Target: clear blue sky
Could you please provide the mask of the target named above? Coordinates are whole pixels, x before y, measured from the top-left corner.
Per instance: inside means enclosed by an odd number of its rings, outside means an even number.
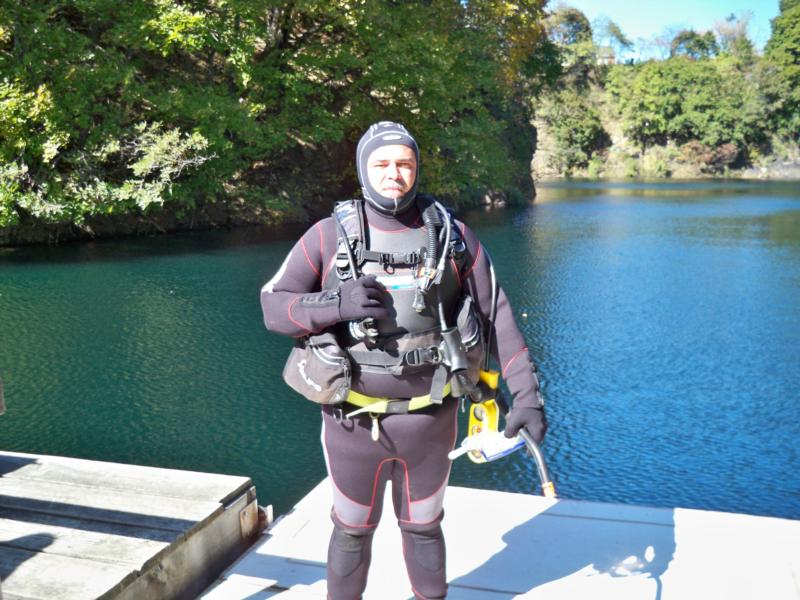
[[[550,0],[547,7],[552,10],[561,5],[569,6],[579,9],[592,21],[602,16],[606,16],[618,24],[627,37],[636,43],[640,37],[646,40],[659,35],[669,28],[681,29],[690,28],[700,31],[713,29],[715,22],[724,19],[733,12],[737,17],[748,11],[752,14],[749,29],[749,34],[757,49],[762,50],[771,33],[770,20],[779,14],[779,0],[666,0],[651,2],[647,1],[615,0]]]

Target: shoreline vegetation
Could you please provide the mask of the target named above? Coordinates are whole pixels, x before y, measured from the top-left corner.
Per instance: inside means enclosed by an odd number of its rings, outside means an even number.
[[[617,25],[606,19],[591,24],[581,11],[561,5],[552,9],[542,0],[512,3],[489,0],[455,3],[276,2],[267,7],[257,0],[132,0],[123,15],[116,0],[53,0],[47,4],[9,3],[0,8],[0,247],[260,224],[305,223],[329,212],[334,201],[358,193],[351,157],[365,125],[384,118],[404,122],[420,141],[426,189],[459,210],[482,205],[522,204],[535,195],[534,181],[563,178],[800,178],[800,0],[782,0],[765,51],[758,53],[747,35],[747,17],[723,17],[713,32],[678,31],[660,42],[664,57],[639,61],[624,58],[634,47]]]
[[[615,60],[629,53],[633,45],[619,28],[609,20],[591,24],[580,11],[563,7],[550,15],[549,35],[560,42],[562,71],[555,85],[545,89],[534,101],[537,149],[531,166],[535,179],[569,177],[594,178],[695,178],[712,177],[800,179],[800,0],[780,0],[780,13],[772,22],[772,34],[762,54],[757,53],[747,34],[748,16],[731,15],[717,22],[714,31],[673,30],[657,41],[662,58],[640,62]]]

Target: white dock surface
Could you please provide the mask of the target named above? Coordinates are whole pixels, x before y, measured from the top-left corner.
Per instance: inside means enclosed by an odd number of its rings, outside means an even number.
[[[447,490],[443,527],[447,543],[447,566],[451,600],[495,600],[516,598],[558,600],[606,599],[621,600],[800,600],[800,521],[698,510],[654,508],[564,500],[551,500],[536,496],[451,487]],[[332,527],[329,517],[331,497],[328,479],[323,481],[272,527],[252,549],[234,564],[202,598],[209,600],[263,599],[308,600],[326,598],[325,565],[328,538]],[[365,600],[388,600],[413,598],[401,554],[401,544],[389,497],[385,498],[385,513],[375,536],[372,567]]]

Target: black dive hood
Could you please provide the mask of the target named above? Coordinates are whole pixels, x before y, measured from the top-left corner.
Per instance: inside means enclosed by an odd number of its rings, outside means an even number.
[[[358,178],[361,185],[364,199],[377,210],[381,213],[394,216],[404,212],[410,208],[414,202],[416,194],[419,170],[419,150],[416,142],[403,125],[389,121],[381,121],[370,126],[358,143],[356,155],[356,162]],[[379,193],[370,184],[367,172],[367,159],[376,149],[390,145],[401,145],[411,148],[414,152],[417,164],[417,168],[413,185],[407,193],[396,199],[384,196]]]

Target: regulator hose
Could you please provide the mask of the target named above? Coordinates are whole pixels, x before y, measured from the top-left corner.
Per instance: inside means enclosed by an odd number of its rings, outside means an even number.
[[[430,203],[422,212],[422,219],[427,231],[427,245],[424,266],[431,269],[435,268],[439,255],[439,249],[437,227],[441,227],[442,223],[441,217],[435,203]]]
[[[437,228],[441,228],[442,222],[435,202],[431,202],[420,210],[427,237],[426,246],[423,250],[424,256],[421,267],[421,274],[418,274],[417,288],[413,299],[412,306],[417,312],[422,312],[426,306],[426,297],[434,282],[439,248]],[[447,252],[442,252],[443,256]]]

